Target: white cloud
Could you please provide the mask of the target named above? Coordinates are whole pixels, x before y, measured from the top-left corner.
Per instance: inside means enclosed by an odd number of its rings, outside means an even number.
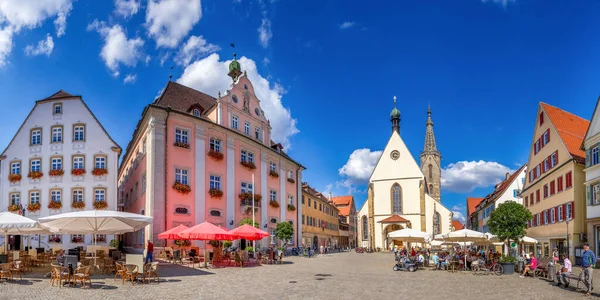
[[[366,182],[370,177],[383,151],[372,151],[367,148],[353,150],[348,160],[344,166],[338,170],[339,175],[348,177],[351,181],[356,182]]]
[[[115,14],[116,14],[125,18],[129,18],[136,14],[139,10],[140,8],[141,0],[115,0]]]
[[[466,221],[466,219],[462,212],[458,211],[452,211],[453,215],[453,220],[457,220],[464,224]]]
[[[122,64],[131,67],[135,66],[139,60],[145,59],[142,49],[144,42],[140,37],[136,38],[128,39],[122,27],[119,24],[109,27],[104,23],[94,19],[94,22],[88,25],[88,31],[93,30],[99,32],[104,39],[104,45],[102,48],[100,55],[108,68],[112,71],[114,76],[119,76],[119,65]]]
[[[354,21],[349,21],[345,22],[339,25],[339,28],[342,29],[347,29],[352,27],[356,24],[355,23]]]
[[[34,0],[0,0],[0,66],[4,66],[7,62],[7,57],[11,54],[13,43],[12,39],[14,35],[24,28],[31,29],[40,27],[46,19],[57,17],[55,24],[57,31],[57,37],[61,36],[65,33],[66,25],[66,18],[71,10],[72,6],[73,0],[48,0],[44,1]]]
[[[208,43],[202,36],[193,36],[193,34],[181,48],[178,53],[174,59],[176,63],[183,66],[187,66],[193,59],[199,58],[218,51],[220,50],[220,47],[216,45]]]
[[[137,78],[137,75],[135,74],[128,74],[124,79],[124,84],[132,83],[136,83],[135,82]]]
[[[200,0],[149,0],[146,12],[146,21],[145,26],[147,27],[149,36],[155,40],[157,47],[175,48],[179,43],[190,31],[193,27],[202,17],[201,4]]]
[[[273,35],[271,29],[271,22],[268,18],[264,17],[263,18],[261,22],[261,26],[258,28],[259,36],[259,41],[262,47],[267,48],[271,39]]]
[[[501,6],[505,7],[509,4],[507,3],[515,3],[516,0],[480,0],[484,3],[488,3],[489,2],[501,5]]]
[[[54,46],[53,37],[48,34],[47,33],[46,39],[38,42],[37,46],[30,45],[26,46],[25,51],[26,55],[31,56],[43,55],[50,56],[53,50]]]
[[[455,193],[465,193],[470,192],[479,187],[487,187],[495,184],[504,179],[507,173],[515,172],[507,167],[496,162],[488,162],[480,160],[481,161],[461,161],[453,163],[442,169],[441,183],[443,188]]]
[[[271,61],[270,60],[269,58],[265,57],[263,60],[263,64],[265,65],[269,65]]]
[[[299,132],[296,126],[297,121],[292,117],[289,109],[284,107],[281,100],[286,91],[279,83],[272,83],[258,73],[256,62],[251,59],[242,56],[238,61],[240,62],[242,69],[246,71],[249,79],[253,84],[255,93],[260,101],[262,108],[272,127],[271,135],[273,140],[282,144],[284,148],[289,149],[291,144],[290,138]],[[176,81],[180,83],[216,97],[217,94],[220,90],[222,93],[228,89],[231,83],[231,78],[227,76],[228,71],[228,66],[231,60],[221,61],[218,54],[214,53],[207,57],[196,61],[186,67],[182,76]]]

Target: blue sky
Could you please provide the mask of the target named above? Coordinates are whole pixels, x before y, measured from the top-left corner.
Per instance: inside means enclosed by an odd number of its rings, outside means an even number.
[[[466,196],[485,196],[508,170],[515,170],[527,160],[538,101],[544,101],[589,119],[599,93],[600,61],[600,40],[598,36],[600,3],[596,1],[495,0],[381,1],[343,1],[307,0],[301,1],[275,0],[151,0],[81,1],[64,0],[32,1],[0,0],[0,101],[5,111],[0,143],[6,146],[36,101],[62,89],[82,96],[117,142],[125,149],[144,106],[153,101],[170,77],[212,95],[227,88],[228,81],[223,71],[235,50],[255,84],[267,116],[271,119],[277,140],[288,146],[290,155],[307,167],[303,178],[317,189],[338,195],[354,193],[359,209],[366,198],[365,182],[391,132],[389,113],[393,106],[392,97],[397,96],[402,114],[401,135],[416,159],[423,148],[427,105],[431,104],[438,148],[442,152],[443,178],[442,203],[463,214]]]

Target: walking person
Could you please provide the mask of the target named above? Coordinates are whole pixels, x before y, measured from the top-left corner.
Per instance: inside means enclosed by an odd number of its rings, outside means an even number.
[[[586,297],[591,295],[593,275],[593,269],[596,263],[596,257],[594,253],[589,249],[589,244],[585,242],[583,246],[584,250],[582,257],[582,274],[584,283],[586,286],[587,290]]]
[[[148,264],[149,262],[153,262],[153,255],[154,247],[152,242],[150,241],[152,240],[148,240],[147,251],[146,257],[145,260],[145,264]]]

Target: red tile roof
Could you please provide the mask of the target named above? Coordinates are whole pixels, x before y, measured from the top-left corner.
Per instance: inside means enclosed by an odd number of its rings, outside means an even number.
[[[487,205],[487,203],[492,203],[496,201],[500,196],[504,194],[506,190],[516,179],[526,166],[527,165],[523,165],[506,179],[496,185],[494,190],[489,194],[477,205],[475,209],[483,205]],[[523,188],[521,185],[521,189]],[[473,213],[473,211],[469,213]]]
[[[378,222],[379,223],[408,223],[409,221],[402,217],[397,215],[393,215],[389,217]]]
[[[485,198],[467,198],[467,213],[469,217],[470,217],[473,212],[475,212],[477,205]]]
[[[463,224],[461,222],[457,220],[452,220],[452,228],[453,226],[455,231],[460,230],[464,228]]]
[[[578,116],[551,105],[541,102],[540,104],[546,114],[557,131],[561,139],[574,159],[580,163],[585,164],[585,152],[580,149],[582,143],[585,137],[586,132],[589,126],[589,121]]]
[[[65,98],[69,97],[73,97],[74,96],[69,93],[68,93],[63,90],[59,90],[59,91],[52,95],[42,100],[49,100]]]
[[[162,94],[153,104],[164,107],[170,107],[175,110],[183,112],[189,112],[192,108],[196,108],[200,109],[202,114],[205,114],[209,108],[216,104],[216,99],[213,97],[204,93],[172,81],[169,81]]]
[[[336,196],[338,197],[333,197],[332,200],[333,202],[340,212],[340,214],[344,216],[348,216],[350,214],[350,210],[352,206],[353,202],[353,196]]]

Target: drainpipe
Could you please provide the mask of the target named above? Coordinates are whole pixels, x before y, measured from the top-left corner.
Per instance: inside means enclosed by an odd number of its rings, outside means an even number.
[[[169,185],[168,184],[168,150],[168,146],[169,142],[168,137],[169,130],[168,121],[170,113],[172,110],[170,106],[168,106],[166,110],[167,114],[166,118],[165,119],[165,151],[164,158],[165,156],[164,163],[164,189],[165,187],[164,194],[164,209],[165,213],[164,222],[164,226],[165,232],[167,229],[167,223],[168,225],[167,218],[168,211],[167,198]]]

